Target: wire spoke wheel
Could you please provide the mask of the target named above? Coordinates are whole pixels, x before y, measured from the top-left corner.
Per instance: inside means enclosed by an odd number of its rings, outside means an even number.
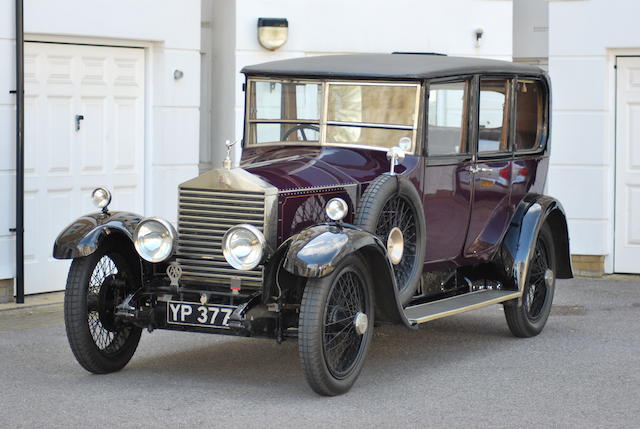
[[[65,325],[70,346],[78,362],[88,371],[99,374],[117,371],[124,367],[132,357],[138,345],[142,328],[118,320],[115,316],[116,308],[136,287],[137,272],[135,262],[137,257],[131,249],[123,251],[108,243],[89,256],[74,259],[69,272],[65,294]]]
[[[524,304],[527,315],[531,321],[535,321],[539,319],[546,300],[547,292],[547,286],[545,278],[545,274],[549,268],[548,252],[543,241],[538,239],[531,263],[529,278],[524,295]]]
[[[413,298],[421,280],[423,263],[425,259],[426,243],[426,222],[423,206],[422,197],[410,179],[401,175],[382,174],[372,181],[367,187],[362,195],[354,221],[354,225],[376,236],[386,248],[386,253],[390,266],[389,275],[393,269],[393,278],[387,279],[395,281],[397,292],[397,299],[401,305],[406,305]]]
[[[404,250],[401,261],[393,267],[397,284],[401,290],[408,284],[408,280],[412,275],[416,267],[416,253],[417,239],[415,210],[408,200],[401,196],[394,196],[387,201],[383,207],[374,233],[385,243],[392,229],[398,227],[402,233],[404,241]]]
[[[374,306],[371,275],[369,268],[360,255],[352,254],[341,261],[333,272],[323,277],[309,279],[305,287],[300,308],[298,331],[299,354],[306,379],[313,390],[321,395],[334,396],[348,391],[356,380],[363,366],[366,354],[373,335]]]
[[[118,286],[117,282],[112,280],[118,275],[118,269],[112,257],[105,255],[98,262],[91,275],[87,290],[87,305],[88,315],[87,319],[90,332],[96,347],[106,354],[117,353],[125,344],[131,332],[131,326],[115,327],[114,320],[115,307],[125,299],[126,289]]]
[[[367,311],[362,280],[355,271],[347,271],[338,278],[329,294],[324,313],[323,350],[329,371],[337,378],[342,378],[352,370],[362,349],[363,336],[356,331],[355,320],[361,313],[366,315]]]
[[[529,257],[526,282],[523,288],[521,300],[508,301],[504,305],[504,313],[510,330],[514,336],[525,338],[537,335],[542,331],[550,315],[555,288],[555,275],[556,263],[554,241],[549,226],[545,224],[540,230],[534,247]]]

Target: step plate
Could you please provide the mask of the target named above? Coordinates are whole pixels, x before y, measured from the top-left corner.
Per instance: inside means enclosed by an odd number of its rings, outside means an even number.
[[[490,290],[482,290],[432,302],[408,307],[404,310],[407,318],[412,324],[418,324],[475,309],[516,298],[520,297],[520,292],[516,291]]]

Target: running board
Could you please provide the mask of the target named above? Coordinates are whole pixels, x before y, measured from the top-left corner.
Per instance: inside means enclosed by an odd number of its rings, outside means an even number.
[[[521,295],[519,291],[489,290],[481,290],[440,300],[408,307],[404,309],[405,315],[412,325],[423,323],[440,318],[460,313],[509,300],[517,298]]]

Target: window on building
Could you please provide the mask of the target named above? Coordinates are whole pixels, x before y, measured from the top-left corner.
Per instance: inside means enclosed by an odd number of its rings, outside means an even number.
[[[545,108],[544,89],[541,82],[529,80],[518,80],[516,88],[516,133],[515,140],[516,150],[520,151],[533,150],[540,146],[542,142],[544,123]]]
[[[468,81],[463,82],[454,82],[431,84],[429,88],[427,152],[429,156],[452,155],[468,152],[467,142]]]
[[[511,81],[507,79],[481,79],[480,84],[480,99],[478,124],[479,128],[478,133],[478,152],[500,152],[508,150],[509,99],[511,85]]]

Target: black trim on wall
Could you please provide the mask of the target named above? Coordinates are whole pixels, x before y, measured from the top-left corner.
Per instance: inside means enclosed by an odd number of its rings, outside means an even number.
[[[16,303],[24,304],[24,41],[23,18],[23,0],[16,0],[15,5],[16,55],[16,225],[15,229],[16,235]]]

